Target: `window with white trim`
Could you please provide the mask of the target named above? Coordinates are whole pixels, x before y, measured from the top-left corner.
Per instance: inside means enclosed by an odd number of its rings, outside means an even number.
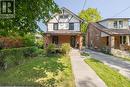
[[[117,21],[114,21],[113,25],[115,29],[116,28],[118,27]]]
[[[119,28],[123,28],[123,21],[119,21]]]
[[[120,44],[126,44],[126,36],[120,36]]]

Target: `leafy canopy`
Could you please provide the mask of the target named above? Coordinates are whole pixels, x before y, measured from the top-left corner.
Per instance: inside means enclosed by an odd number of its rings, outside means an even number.
[[[0,35],[7,36],[9,36],[9,34],[13,34],[17,32],[21,35],[23,35],[29,32],[35,32],[38,27],[37,22],[37,21],[42,20],[42,22],[46,23],[49,19],[51,14],[52,14],[59,11],[59,9],[57,5],[54,1],[55,0],[15,0],[15,18],[9,19],[0,19]]]
[[[90,22],[96,22],[100,20],[101,20],[102,17],[101,17],[100,13],[97,9],[93,8],[89,8],[86,10],[82,10],[79,14],[80,17],[85,20],[85,23],[82,24],[81,27],[82,32],[85,33],[88,25]]]

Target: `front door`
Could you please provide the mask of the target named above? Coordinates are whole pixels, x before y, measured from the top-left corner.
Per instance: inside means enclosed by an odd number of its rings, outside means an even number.
[[[71,47],[75,47],[76,43],[76,37],[75,36],[71,36],[70,43]]]
[[[58,36],[53,36],[52,39],[52,43],[54,44],[58,44]]]

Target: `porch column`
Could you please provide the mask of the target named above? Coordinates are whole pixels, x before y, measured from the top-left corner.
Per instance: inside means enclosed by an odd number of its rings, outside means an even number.
[[[128,35],[126,36],[127,40],[126,40],[128,44],[129,46],[130,44],[130,36]]]
[[[114,36],[110,36],[109,43],[110,41],[110,48],[114,48],[115,44],[115,37]]]

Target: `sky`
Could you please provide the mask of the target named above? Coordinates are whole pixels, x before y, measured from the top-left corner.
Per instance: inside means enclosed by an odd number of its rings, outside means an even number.
[[[103,19],[107,18],[111,18],[112,17],[116,14],[129,7],[130,7],[130,0],[86,0],[87,1],[85,5],[84,10],[88,8],[97,8],[99,12],[100,12],[102,17],[103,17]],[[56,0],[55,1],[59,6],[60,7],[65,7],[72,11],[73,12],[77,14],[83,9],[83,5],[85,0]],[[130,17],[130,8],[128,9],[120,14],[120,15],[114,17]]]
[[[112,18],[113,16],[117,17],[121,17],[125,18],[129,17],[130,18],[130,0],[86,0],[87,1],[85,5],[84,10],[88,8],[97,8],[97,9],[100,13],[103,19],[108,18]],[[58,5],[60,7],[65,7],[72,11],[73,12],[78,15],[78,14],[83,8],[84,2],[85,0],[54,0]],[[45,25],[42,25],[44,24],[40,22],[39,24],[38,22],[38,24],[42,30],[46,31],[46,29]],[[126,10],[121,13],[122,14],[117,15],[115,15],[121,12],[121,11],[129,7],[129,9]]]

